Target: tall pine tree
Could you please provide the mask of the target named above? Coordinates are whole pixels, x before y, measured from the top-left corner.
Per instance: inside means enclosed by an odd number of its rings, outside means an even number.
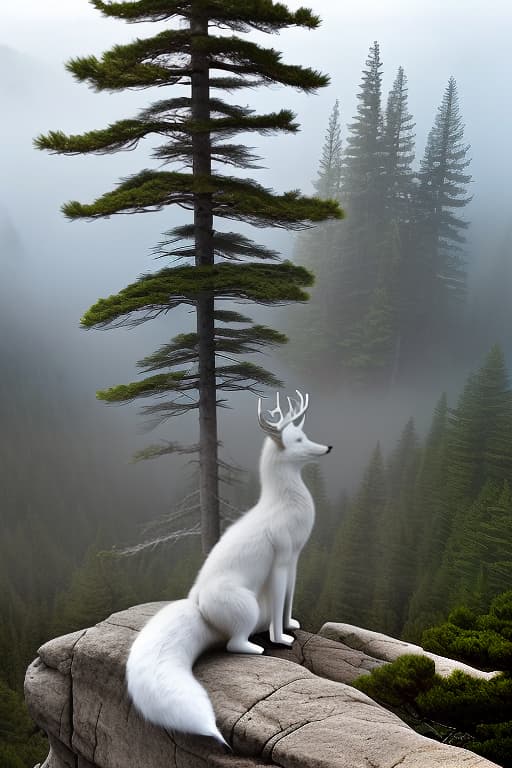
[[[408,616],[402,631],[406,638],[418,641],[425,626],[434,623],[437,617],[435,607],[430,604],[432,579],[442,559],[449,526],[449,512],[445,503],[445,496],[447,465],[447,447],[449,424],[449,415],[446,393],[439,400],[434,411],[431,426],[423,447],[414,496],[414,519],[416,527],[417,545],[417,556],[408,611]]]
[[[252,325],[250,318],[219,307],[217,302],[238,299],[267,304],[306,299],[304,288],[313,281],[306,269],[279,262],[277,254],[235,233],[215,230],[215,217],[247,222],[258,227],[300,228],[312,222],[341,216],[337,203],[302,196],[295,191],[277,195],[250,179],[221,174],[212,165],[253,168],[256,159],[245,146],[228,142],[236,133],[295,133],[298,129],[293,113],[287,110],[260,115],[211,95],[211,89],[232,92],[248,86],[289,85],[308,93],[326,85],[328,78],[309,68],[283,64],[279,53],[236,35],[212,34],[214,28],[241,34],[255,30],[271,34],[292,26],[316,29],[320,19],[304,7],[292,12],[281,3],[213,0],[109,2],[90,0],[103,15],[131,22],[180,21],[180,25],[125,45],[117,45],[100,58],[93,56],[74,58],[66,65],[75,78],[102,92],[185,85],[189,95],[164,96],[132,118],[118,121],[104,129],[68,136],[57,130],[36,139],[37,147],[63,154],[107,154],[136,147],[141,139],[154,134],[165,139],[152,153],[159,164],[179,163],[181,171],[145,169],[123,180],[118,186],[89,205],[73,201],[62,207],[66,216],[73,220],[159,210],[171,204],[193,211],[193,223],[173,228],[162,245],[164,257],[187,262],[143,276],[114,296],[99,300],[81,319],[85,328],[136,324],[163,314],[181,304],[189,305],[196,314],[196,331],[179,336],[139,364],[145,373],[153,374],[140,381],[101,392],[99,396],[109,402],[124,402],[137,398],[156,397],[159,401],[146,410],[157,419],[199,410],[199,450],[203,548],[206,553],[219,536],[218,446],[217,425],[218,388],[229,391],[277,383],[271,374],[248,361],[217,365],[218,354],[244,354],[285,339],[274,330]],[[191,450],[171,442],[162,452]],[[248,258],[257,262],[235,263]]]
[[[338,99],[335,103],[329,118],[328,125],[322,150],[318,171],[317,178],[313,184],[320,197],[340,200],[342,175],[342,143],[339,100]]]
[[[393,452],[387,466],[387,499],[379,529],[379,550],[376,565],[377,573],[372,614],[375,625],[379,630],[394,635],[399,634],[402,628],[415,581],[417,556],[420,539],[418,528],[421,522],[415,509],[415,489],[420,455],[419,442],[412,418],[407,423]]]
[[[337,323],[340,333],[339,349],[343,366],[358,380],[366,380],[371,368],[381,368],[388,358],[392,332],[392,322],[389,292],[381,271],[382,253],[382,225],[384,213],[383,162],[383,119],[381,103],[382,65],[378,41],[373,43],[367,59],[358,96],[357,114],[350,125],[344,153],[342,199],[347,209],[347,222],[341,242],[343,258],[338,298]]]
[[[383,165],[383,182],[386,208],[389,219],[399,222],[403,227],[408,223],[411,217],[411,202],[413,190],[414,173],[412,167],[415,155],[415,137],[414,130],[415,124],[409,111],[407,78],[403,67],[399,67],[393,86],[388,96],[384,120],[384,125],[382,143]]]
[[[411,209],[414,192],[414,174],[412,166],[415,154],[415,139],[413,118],[409,112],[407,78],[403,68],[399,67],[393,86],[388,96],[384,119],[383,140],[383,183],[384,211],[381,240],[381,254],[380,277],[382,289],[386,291],[390,312],[389,343],[384,351],[389,357],[385,360],[389,384],[397,383],[403,371],[403,360],[407,353],[407,330],[411,305],[411,288],[415,281],[413,252],[414,248],[411,224]]]
[[[333,322],[337,307],[341,268],[340,235],[340,222],[331,220],[319,224],[307,232],[301,233],[297,240],[295,254],[297,262],[308,268],[317,270],[317,278],[311,294],[311,301],[295,312],[294,335],[298,340],[289,351],[290,362],[298,359],[301,367],[310,370],[318,364],[325,365],[327,360],[332,360],[332,350],[336,347],[339,329]],[[313,182],[313,186],[321,197],[340,200],[342,179],[342,143],[339,101],[336,101],[329,117],[316,178]],[[300,343],[300,354],[297,348]]]
[[[416,310],[417,343],[428,343],[432,336],[446,335],[448,325],[452,322],[460,301],[464,299],[466,288],[466,267],[463,253],[464,235],[469,223],[459,215],[472,198],[466,192],[472,177],[466,172],[471,161],[468,157],[469,145],[464,143],[464,126],[460,112],[456,80],[451,76],[447,86],[433,126],[429,134],[418,176],[415,219],[415,234],[417,253],[417,288],[414,298]]]
[[[377,444],[359,489],[337,533],[332,550],[324,588],[320,601],[322,615],[332,621],[344,621],[352,623],[358,623],[370,628],[373,622],[373,607],[377,574],[377,563],[380,547],[380,531],[386,500],[385,475],[381,449]]]

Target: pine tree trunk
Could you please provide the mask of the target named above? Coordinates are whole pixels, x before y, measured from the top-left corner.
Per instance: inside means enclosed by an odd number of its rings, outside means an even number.
[[[219,516],[217,416],[216,399],[215,353],[214,296],[206,291],[196,303],[198,343],[199,390],[199,439],[201,528],[203,554],[207,554],[218,540],[220,531]],[[196,266],[214,264],[212,195],[199,193],[194,195],[195,259]],[[191,61],[192,75],[191,80],[192,118],[199,121],[206,121],[210,119],[209,69],[207,56],[192,50]],[[192,135],[194,176],[209,176],[211,172],[211,139],[209,132]],[[208,35],[208,20],[199,15],[191,18],[191,34]]]

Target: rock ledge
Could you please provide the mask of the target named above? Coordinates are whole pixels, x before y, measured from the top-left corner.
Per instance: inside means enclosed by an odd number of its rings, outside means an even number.
[[[415,733],[398,718],[346,683],[386,661],[340,641],[299,631],[292,649],[271,649],[261,658],[221,653],[204,655],[195,667],[195,673],[210,693],[221,731],[235,751],[231,755],[210,739],[169,733],[143,721],[133,709],[125,691],[124,670],[128,651],[136,633],[163,604],[152,602],[113,615],[95,627],[52,640],[41,647],[39,655],[27,671],[25,690],[31,716],[48,733],[51,749],[43,768],[258,768],[268,764],[291,768],[396,768],[491,768],[494,764],[468,751],[436,743]]]

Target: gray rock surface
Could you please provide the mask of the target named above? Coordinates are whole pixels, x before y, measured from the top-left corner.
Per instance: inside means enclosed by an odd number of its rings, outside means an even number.
[[[210,739],[171,733],[143,721],[133,709],[125,691],[124,670],[128,651],[137,631],[162,604],[148,604],[115,614],[95,627],[50,641],[40,648],[39,656],[29,667],[26,678],[26,699],[33,719],[49,733],[51,751],[42,768],[258,768],[270,764],[291,768],[395,768],[490,768],[495,765],[467,751],[433,742],[415,733],[398,718],[346,683],[384,662],[340,642],[299,631],[293,649],[273,648],[268,655],[255,657],[215,652],[201,657],[194,672],[210,693],[221,731],[235,751],[231,754]]]
[[[432,659],[435,663],[436,671],[439,675],[446,676],[457,670],[477,678],[490,679],[499,672],[485,672],[460,662],[426,651],[422,647],[386,635],[349,624],[328,622],[319,630],[319,635],[324,638],[340,642],[343,647],[349,646],[358,651],[378,659],[391,662],[406,654],[424,655]]]

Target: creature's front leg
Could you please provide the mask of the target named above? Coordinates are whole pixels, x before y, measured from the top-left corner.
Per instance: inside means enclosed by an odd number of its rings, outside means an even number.
[[[296,579],[298,555],[293,557],[288,570],[287,579],[287,584],[284,608],[284,629],[300,629],[300,624],[296,619],[292,618],[292,610]]]
[[[289,566],[287,563],[275,562],[272,569],[270,581],[270,597],[271,621],[269,629],[271,642],[291,646],[294,640],[294,637],[283,632],[283,622],[285,603],[287,593]]]

